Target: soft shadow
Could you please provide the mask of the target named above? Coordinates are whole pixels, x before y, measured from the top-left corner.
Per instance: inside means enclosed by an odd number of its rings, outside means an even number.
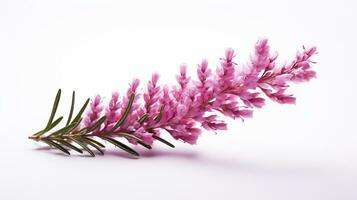
[[[165,149],[154,149],[150,151],[145,151],[141,152],[141,157],[146,158],[163,157],[172,158],[180,160],[184,160],[194,165],[199,165],[203,168],[220,170],[233,172],[246,173],[256,175],[270,176],[277,177],[307,177],[320,176],[327,172],[321,169],[321,167],[317,166],[312,163],[304,162],[298,162],[280,160],[261,160],[263,161],[249,159],[245,158],[240,158],[239,155],[234,157],[228,156],[230,157],[224,156],[220,157],[207,155],[203,155],[198,152],[194,151],[188,151]]]
[[[204,156],[206,157],[199,157],[192,162],[208,168],[212,168],[226,171],[243,173],[247,174],[263,176],[280,177],[289,177],[302,178],[318,176],[322,176],[327,172],[320,167],[308,162],[295,162],[280,160],[279,161],[273,160],[270,161],[266,160],[258,161],[260,160],[250,160],[243,158],[236,157],[232,158],[224,158],[210,157]]]
[[[109,149],[111,150],[107,150],[104,152],[105,154],[104,156],[120,158],[131,159],[135,160],[140,158],[139,157],[132,155],[120,149],[111,149],[113,150]]]
[[[154,157],[174,157],[184,159],[189,159],[193,160],[200,156],[197,152],[193,151],[182,151],[175,149],[161,150],[163,149],[153,149],[149,151],[146,150],[141,152],[140,153],[141,157],[153,158]]]
[[[104,156],[109,158],[114,157],[120,159],[130,159],[135,160],[140,159],[167,158],[180,160],[184,160],[194,165],[199,165],[203,168],[208,168],[233,172],[248,173],[255,175],[274,176],[280,176],[307,177],[322,175],[327,172],[319,167],[315,166],[311,163],[307,163],[283,161],[252,160],[245,158],[240,158],[239,155],[232,157],[221,157],[206,155],[202,155],[198,152],[194,151],[188,151],[176,149],[153,149],[148,151],[147,149],[136,149],[140,154],[139,158],[119,149],[115,148],[113,149],[104,150],[105,155]],[[38,151],[45,151],[50,154],[66,157],[71,157],[56,149],[44,146],[45,147],[38,147],[33,150]],[[71,156],[78,157],[91,157],[87,152],[83,152],[83,154],[71,151]],[[96,151],[95,151],[97,158],[102,156]]]

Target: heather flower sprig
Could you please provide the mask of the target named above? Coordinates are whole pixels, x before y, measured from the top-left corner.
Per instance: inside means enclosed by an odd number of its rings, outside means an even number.
[[[103,154],[105,146],[101,141],[105,141],[116,146],[134,156],[139,156],[138,152],[120,139],[125,139],[133,145],[140,145],[150,150],[157,140],[169,146],[174,147],[166,138],[168,132],[174,139],[195,145],[203,129],[215,131],[227,129],[227,124],[223,121],[222,116],[243,120],[252,117],[253,110],[265,106],[266,96],[273,101],[283,104],[293,104],[297,100],[294,96],[286,92],[291,82],[305,82],[315,77],[316,73],[311,68],[314,63],[310,58],[317,53],[315,47],[305,48],[297,52],[294,60],[281,66],[276,66],[277,53],[271,53],[267,38],[257,42],[248,64],[240,66],[233,60],[238,57],[236,52],[230,48],[226,50],[225,57],[220,59],[220,64],[215,71],[209,68],[207,60],[203,60],[197,69],[197,80],[188,75],[186,65],[181,65],[180,72],[176,77],[177,85],[171,86],[158,84],[159,74],[153,74],[142,95],[138,90],[140,80],[134,79],[126,93],[121,100],[118,92],[114,92],[108,103],[104,104],[101,96],[97,95],[92,101],[88,99],[73,118],[75,98],[75,92],[73,92],[70,112],[65,127],[52,131],[62,120],[63,116],[55,119],[55,115],[61,95],[61,89],[57,93],[49,119],[45,128],[29,137],[31,139],[42,142],[67,154],[72,150],[82,154],[84,150],[94,157],[96,151]],[[89,102],[90,106],[84,118],[81,118]]]

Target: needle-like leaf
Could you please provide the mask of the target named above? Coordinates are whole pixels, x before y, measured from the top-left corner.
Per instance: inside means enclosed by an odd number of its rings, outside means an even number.
[[[165,140],[162,138],[158,136],[154,135],[152,137],[157,140],[173,148],[175,148],[175,146],[166,140]]]
[[[146,114],[142,115],[138,121],[138,123],[142,124],[142,122],[143,124],[148,117],[150,115],[148,113],[144,113]]]
[[[53,138],[53,140],[55,140],[61,144],[67,147],[76,151],[77,151],[77,152],[82,154],[83,152],[82,150],[66,141],[63,139]]]
[[[150,149],[152,148],[149,144],[145,143],[142,139],[139,138],[134,135],[127,133],[120,133],[116,134],[116,135],[124,137],[128,139],[132,139],[138,142],[138,143],[146,148]]]
[[[45,128],[45,132],[47,132],[56,126],[62,121],[63,117],[62,115],[61,117],[60,117],[53,122],[46,130]]]
[[[104,155],[104,153],[101,148],[94,143],[90,140],[88,140],[88,139],[84,137],[80,139],[82,142],[93,147],[98,150],[101,154],[102,155]]]
[[[117,128],[123,124],[128,116],[128,115],[130,111],[135,98],[135,93],[132,93],[130,96],[128,104],[123,114],[119,120],[114,126],[112,129],[112,131],[116,130]]]
[[[74,119],[73,119],[72,123],[75,122],[79,121],[79,119],[80,119],[88,104],[90,100],[89,98],[88,98],[78,113]]]
[[[90,141],[103,148],[105,148],[105,146],[101,143],[91,138],[87,137],[85,138]]]
[[[80,118],[77,122],[73,122],[75,125],[66,131],[66,133],[70,133],[79,126],[82,120],[82,118]],[[79,133],[79,132],[80,131],[76,132]]]
[[[71,106],[68,118],[66,125],[68,126],[70,123],[72,118],[75,102],[75,91],[73,91],[72,96]]]
[[[160,108],[159,113],[154,119],[156,122],[157,123],[159,123],[161,119],[163,112],[164,106],[163,104]]]
[[[111,143],[116,146],[125,151],[133,155],[138,156],[139,156],[139,153],[134,150],[128,146],[114,139],[108,137],[102,136],[100,136],[100,138]]]
[[[84,150],[85,150],[93,157],[95,157],[95,155],[92,150],[88,148],[86,144],[85,144],[81,141],[77,139],[73,138],[71,138],[73,141],[74,142],[81,146]]]
[[[78,124],[78,122],[76,123],[72,123],[67,126],[64,127],[60,129],[49,135],[50,136],[54,136],[56,135],[68,133],[75,128]]]
[[[144,147],[148,149],[152,149],[152,147],[148,144],[142,141],[143,140],[138,140],[137,142]]]
[[[60,123],[63,118],[62,116],[60,117],[53,122],[47,129],[44,129],[34,134],[33,133],[33,137],[38,137],[42,135],[50,130]]]
[[[49,128],[52,123],[53,120],[56,112],[57,110],[61,95],[61,89],[59,89],[56,96],[53,106],[50,117],[49,118],[48,122],[46,126],[45,130]]]
[[[95,122],[92,126],[87,129],[87,132],[91,132],[95,130],[100,127],[101,124],[105,122],[106,118],[106,116],[104,116],[102,117]]]
[[[41,141],[49,145],[50,146],[52,146],[56,148],[69,155],[70,155],[70,152],[59,144],[47,138],[40,140]]]

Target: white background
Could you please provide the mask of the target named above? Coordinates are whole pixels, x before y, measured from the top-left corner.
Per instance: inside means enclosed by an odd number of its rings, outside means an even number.
[[[150,199],[325,199],[357,199],[356,90],[356,4],[352,0],[322,1],[301,0],[297,1],[230,1],[226,0],[184,1],[90,1],[13,1],[0,0],[0,11],[0,199]],[[48,151],[26,138],[45,125],[57,88],[63,88],[63,95],[59,112],[65,116],[69,108],[71,91],[76,89],[78,102],[100,93],[108,99],[113,91],[124,92],[132,78],[137,77],[146,82],[153,71],[162,74],[161,83],[172,83],[181,63],[187,63],[192,74],[203,57],[209,60],[211,68],[215,68],[226,47],[237,49],[237,63],[246,63],[256,40],[268,36],[272,49],[280,52],[279,63],[292,60],[297,49],[304,45],[316,45],[320,53],[314,57],[318,79],[292,87],[290,91],[298,97],[296,105],[278,105],[269,101],[267,106],[254,113],[254,118],[244,121],[229,121],[229,130],[217,134],[205,132],[196,145],[192,146],[171,140],[178,146],[174,150],[157,142],[151,152],[137,148],[142,154],[141,159],[133,159],[111,146],[105,156],[89,157],[76,155],[69,157],[54,151]]]

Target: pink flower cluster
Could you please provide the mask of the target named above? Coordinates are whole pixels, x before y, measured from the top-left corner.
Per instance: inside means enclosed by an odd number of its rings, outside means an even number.
[[[93,125],[99,118],[103,109],[103,107],[101,105],[101,96],[99,95],[97,95],[91,103],[90,106],[90,108],[86,116],[83,121],[83,123],[85,127],[89,127]]]
[[[114,92],[103,114],[100,95],[95,97],[84,120],[83,126],[88,127],[97,121],[101,115],[106,115],[106,120],[98,130],[97,135],[108,131],[132,134],[149,144],[155,142],[155,136],[159,136],[160,132],[166,131],[174,138],[191,144],[195,144],[203,128],[214,131],[227,129],[227,125],[219,116],[227,116],[234,119],[239,118],[243,120],[252,116],[254,108],[260,108],[265,105],[265,96],[274,101],[284,104],[290,104],[295,103],[295,97],[285,92],[291,82],[305,82],[315,77],[316,73],[311,70],[311,56],[317,53],[315,47],[305,48],[298,52],[294,60],[282,66],[276,66],[277,54],[271,52],[266,38],[256,42],[254,53],[251,57],[249,64],[239,67],[234,61],[236,55],[233,49],[227,49],[225,54],[215,72],[208,68],[208,61],[204,60],[197,66],[197,80],[192,79],[186,72],[186,65],[182,65],[176,78],[179,85],[171,86],[158,84],[159,75],[153,74],[144,93],[140,95],[137,91],[139,84],[138,78],[133,81],[125,95],[120,102],[118,93]],[[131,94],[135,94],[130,110],[123,124],[113,130],[114,125],[118,122],[128,109]],[[135,145],[135,140],[128,140]]]

